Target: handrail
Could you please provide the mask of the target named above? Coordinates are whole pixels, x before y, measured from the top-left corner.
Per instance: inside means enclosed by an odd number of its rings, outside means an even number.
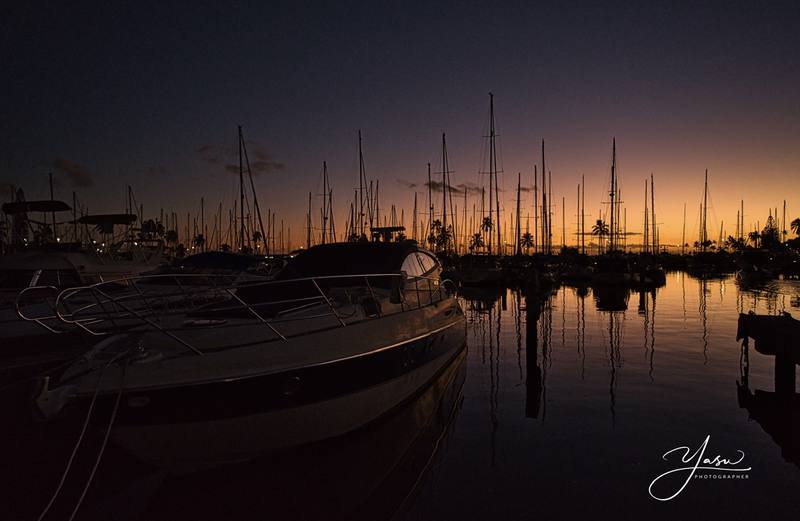
[[[200,311],[225,317],[232,312],[242,311],[265,326],[280,339],[286,341],[287,335],[277,329],[278,324],[333,316],[342,328],[348,325],[343,316],[337,310],[340,296],[331,296],[330,291],[335,288],[345,288],[344,295],[355,305],[354,296],[347,288],[359,288],[376,302],[385,297],[391,301],[394,284],[388,289],[380,286],[380,297],[369,279],[384,278],[400,278],[402,282],[407,279],[404,272],[314,276],[283,280],[276,280],[233,282],[228,275],[206,274],[159,274],[131,277],[64,289],[59,292],[55,287],[31,287],[21,291],[16,300],[17,314],[24,320],[33,321],[51,331],[57,332],[42,321],[56,319],[62,323],[80,328],[96,336],[143,326],[151,328],[169,337],[199,356],[203,352],[177,334],[185,326],[170,325],[168,319]],[[423,276],[412,277],[415,287],[404,290],[405,284],[400,284],[400,302],[388,307],[390,315],[434,304],[448,297],[455,287],[450,280]],[[23,313],[20,307],[23,294],[37,289],[58,292],[53,303],[43,299],[51,308],[53,315],[31,316]],[[270,288],[282,288],[301,294],[296,298],[282,298],[250,302],[239,290],[263,290],[268,297]],[[314,313],[293,317],[289,314],[312,309],[318,304],[327,307],[328,313]],[[416,302],[405,303],[408,291],[415,292]],[[420,280],[426,282],[428,298],[423,300],[425,291],[419,285]],[[300,304],[288,309],[275,309],[288,304]],[[81,299],[76,306],[71,305],[73,299]],[[374,317],[385,316],[382,309]],[[324,284],[332,281],[340,282],[331,286]],[[268,309],[266,316],[260,309]],[[88,299],[82,298],[86,291]]]

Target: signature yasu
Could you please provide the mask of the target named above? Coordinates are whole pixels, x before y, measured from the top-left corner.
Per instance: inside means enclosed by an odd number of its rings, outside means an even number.
[[[737,450],[739,459],[728,459],[718,455],[707,457],[706,453],[711,435],[707,435],[704,441],[694,452],[687,446],[676,447],[664,453],[662,459],[666,461],[675,460],[682,466],[665,472],[653,479],[648,489],[649,495],[659,501],[668,501],[679,495],[685,488],[698,471],[708,471],[734,473],[742,473],[750,471],[751,467],[742,465],[745,455],[743,451]],[[675,474],[680,475],[685,472],[685,478],[679,488],[669,496],[662,496],[654,494],[654,488],[659,481],[666,477]],[[680,455],[679,461],[671,457],[676,453]]]

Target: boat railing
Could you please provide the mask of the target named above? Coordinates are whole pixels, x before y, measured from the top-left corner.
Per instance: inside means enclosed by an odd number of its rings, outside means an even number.
[[[203,274],[159,274],[134,277],[59,290],[53,287],[28,287],[17,296],[15,305],[18,316],[24,320],[34,322],[52,332],[61,332],[65,328],[79,329],[97,337],[128,331],[157,330],[198,354],[202,352],[180,335],[192,327],[223,327],[232,319],[249,319],[264,326],[273,339],[286,340],[289,335],[287,323],[333,317],[333,326],[346,327],[354,314],[354,305],[363,308],[363,318],[371,319],[432,305],[455,294],[456,288],[452,281],[423,276],[409,277],[402,273],[367,273],[369,274],[319,276],[282,280],[232,282],[228,276]],[[25,305],[36,295],[43,294],[35,306]]]

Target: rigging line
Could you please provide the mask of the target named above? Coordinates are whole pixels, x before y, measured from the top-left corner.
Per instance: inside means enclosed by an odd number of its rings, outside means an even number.
[[[100,385],[106,369],[119,358],[127,353],[127,350],[110,359],[101,369],[97,384],[90,403],[89,408],[80,433],[58,485],[55,490],[48,503],[36,520],[41,521],[51,508],[61,490],[62,489],[72,465],[75,457],[85,435],[93,410],[98,395],[100,390]]]
[[[103,455],[116,417],[123,392],[127,365],[127,359],[121,368],[120,385],[106,432],[100,449],[89,477],[85,485],[80,497],[69,518],[69,521],[73,521],[80,507],[91,484]]]

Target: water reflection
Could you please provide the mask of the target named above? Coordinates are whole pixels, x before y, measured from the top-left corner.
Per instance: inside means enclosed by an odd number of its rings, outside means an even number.
[[[794,388],[795,365],[775,368],[775,359],[735,340],[739,311],[774,315],[800,307],[800,282],[779,282],[754,288],[728,279],[695,279],[671,272],[665,288],[630,290],[616,288],[562,287],[550,294],[482,287],[461,296],[468,319],[468,347],[431,388],[388,420],[347,437],[273,458],[182,477],[158,475],[132,479],[132,465],[120,459],[104,459],[97,491],[85,516],[100,519],[119,518],[119,504],[137,505],[132,519],[234,519],[274,517],[300,519],[410,519],[585,518],[602,511],[606,517],[629,517],[632,511],[648,519],[692,518],[698,501],[721,496],[719,517],[762,518],[757,498],[787,512],[800,484],[800,402]],[[747,453],[760,477],[745,483],[696,483],[683,503],[675,503],[668,512],[647,496],[647,484],[662,470],[660,455],[670,447],[700,442],[705,435]],[[45,453],[62,468],[67,449]],[[737,396],[732,395],[732,381],[737,374]],[[43,475],[40,467],[30,475]]]
[[[570,497],[621,496],[639,508],[647,506],[646,486],[664,450],[709,434],[716,439],[727,438],[734,451],[737,446],[758,461],[762,473],[800,487],[800,474],[788,475],[770,459],[774,443],[781,446],[787,461],[797,462],[800,433],[797,398],[790,402],[773,400],[752,385],[765,379],[764,361],[753,362],[751,356],[734,341],[739,310],[775,315],[791,305],[791,296],[800,290],[800,283],[791,282],[753,288],[734,283],[732,278],[690,278],[681,273],[670,273],[667,285],[659,288],[563,287],[548,295],[509,290],[493,303],[464,303],[477,309],[491,309],[473,325],[489,332],[473,337],[474,347],[487,350],[485,359],[476,359],[471,385],[487,382],[483,392],[490,418],[484,429],[474,424],[464,424],[492,448],[484,466],[453,459],[446,464],[456,469],[490,473],[494,492],[503,487],[515,489],[503,476],[529,475],[524,466],[530,465],[544,473],[559,473],[571,483]],[[607,484],[566,474],[563,469],[600,465],[614,476]],[[631,475],[630,491],[619,483],[619,456],[630,453],[637,454],[626,469]],[[529,512],[523,500],[506,495],[498,511]],[[730,376],[739,369],[741,381],[737,402],[730,395]],[[415,507],[413,519],[437,519],[427,513],[432,499]],[[755,433],[741,416],[741,405],[764,430]],[[468,494],[483,498],[488,512],[495,499],[470,486]],[[566,454],[562,447],[583,445],[590,438],[592,450]],[[565,511],[541,506],[541,515],[563,517]],[[438,480],[429,493],[446,494],[449,488]],[[547,488],[546,497],[563,498],[563,492],[555,486]],[[512,407],[520,390],[524,408]],[[755,483],[754,493],[771,494]],[[733,511],[754,512],[738,504]],[[516,385],[524,372],[524,387]],[[472,509],[461,512],[469,517]]]
[[[266,460],[255,461],[241,466],[211,471],[183,478],[170,478],[151,507],[152,518],[187,518],[184,509],[192,503],[193,518],[233,519],[254,517],[254,506],[276,518],[313,519],[387,519],[409,501],[422,474],[434,464],[439,450],[445,452],[449,428],[460,409],[462,389],[466,374],[466,350],[462,352],[422,394],[388,418],[352,435],[288,453]],[[219,497],[225,497],[224,512],[219,512]]]
[[[740,379],[737,383],[737,398],[739,407],[747,410],[750,419],[755,420],[779,447],[784,460],[793,464],[800,468],[800,397],[796,392],[796,371],[797,357],[787,357],[780,351],[774,358],[774,391],[767,391],[760,389],[750,390],[750,359],[749,338],[743,338],[740,359]],[[763,353],[765,349],[759,346],[759,351]],[[766,349],[775,349],[773,345]]]

